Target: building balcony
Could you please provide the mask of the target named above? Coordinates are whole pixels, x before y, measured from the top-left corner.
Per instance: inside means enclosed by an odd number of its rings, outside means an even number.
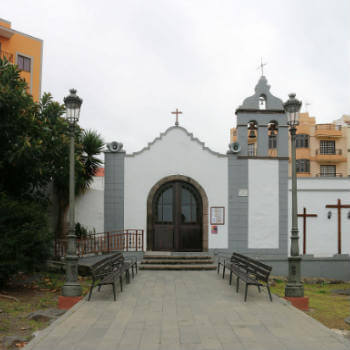
[[[325,177],[329,178],[332,177],[330,178],[339,177],[343,177],[343,174],[341,173],[319,173],[315,175],[317,176],[315,177]]]
[[[342,149],[336,149],[332,150],[316,150],[314,160],[318,162],[329,163],[335,163],[346,162],[347,160],[346,156],[343,155],[343,153]]]
[[[315,136],[318,137],[342,137],[342,127],[341,125],[329,124],[317,124],[315,127]]]
[[[11,53],[4,51],[0,51],[0,57],[1,59],[5,59],[6,58],[9,62],[14,63],[14,55]]]

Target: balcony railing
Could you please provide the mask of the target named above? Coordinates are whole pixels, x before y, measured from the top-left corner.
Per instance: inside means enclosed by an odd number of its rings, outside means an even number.
[[[343,177],[343,174],[341,173],[320,173],[315,175],[317,176],[315,177]]]
[[[329,124],[317,124],[315,127],[315,136],[318,137],[342,137],[342,127],[341,125]]]
[[[106,232],[93,234],[81,239],[77,239],[76,243],[76,254],[79,256],[83,256],[88,254],[109,253],[115,251],[144,251],[144,231],[140,229],[126,229],[128,230]],[[56,258],[64,257],[66,255],[67,245],[67,239],[55,240],[55,247],[54,252]]]
[[[341,155],[343,154],[343,150],[341,149],[317,149],[315,153],[317,154],[315,155]]]
[[[14,55],[11,53],[4,51],[0,51],[0,58],[2,59],[6,58],[9,62],[14,63]]]
[[[341,125],[331,124],[316,124],[316,130],[335,130],[340,131],[342,130],[342,126]]]

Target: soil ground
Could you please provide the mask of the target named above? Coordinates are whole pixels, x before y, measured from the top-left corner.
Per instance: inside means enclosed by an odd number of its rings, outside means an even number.
[[[50,322],[42,322],[27,319],[28,313],[49,308],[57,308],[58,297],[61,292],[61,288],[64,283],[64,276],[61,274],[56,274],[43,272],[31,275],[20,274],[14,277],[7,287],[0,290],[0,350],[4,349],[2,341],[5,336],[10,336],[15,335],[20,336],[29,341],[35,332],[48,326]],[[87,294],[89,281],[85,278],[81,278],[81,283],[83,286],[83,293]],[[17,349],[25,345],[21,343],[17,343]]]

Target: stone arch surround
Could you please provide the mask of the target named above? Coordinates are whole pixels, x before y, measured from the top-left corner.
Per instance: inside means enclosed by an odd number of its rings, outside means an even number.
[[[203,227],[202,230],[202,251],[208,251],[208,198],[205,191],[201,185],[195,180],[190,177],[182,175],[170,175],[159,180],[151,189],[148,195],[147,200],[147,250],[153,250],[153,235],[151,234],[152,228],[152,220],[153,212],[152,204],[154,196],[159,188],[163,185],[168,182],[177,181],[182,181],[191,184],[197,190],[201,197],[202,201],[202,209],[203,213],[202,222]]]

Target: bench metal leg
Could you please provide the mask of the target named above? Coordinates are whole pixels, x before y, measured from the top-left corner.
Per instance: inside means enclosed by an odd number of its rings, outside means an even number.
[[[116,301],[116,288],[115,281],[112,285],[113,289],[114,301]]]
[[[120,273],[119,278],[120,283],[121,293],[123,290],[123,278],[121,274]]]
[[[259,293],[261,293],[261,290],[260,285],[257,285]]]
[[[89,292],[88,301],[90,301],[92,293],[93,287],[94,287],[92,284]]]
[[[233,275],[232,271],[230,271],[230,275],[229,284],[232,285],[232,275]]]
[[[218,263],[217,274],[221,273],[220,272],[220,267],[221,263],[219,261]]]
[[[244,301],[246,302],[248,290],[248,285],[249,287],[248,283],[246,283],[245,290],[245,296]]]
[[[236,282],[236,293],[238,293],[239,289],[239,277],[237,277]]]
[[[225,265],[223,265],[223,273],[222,277],[224,280],[225,276]]]
[[[132,278],[134,278],[134,267],[135,266],[131,265],[132,274]]]
[[[136,260],[135,265],[136,275],[138,272],[138,267],[137,262]]]
[[[272,297],[269,285],[266,286],[267,288],[270,300],[272,303]]]

